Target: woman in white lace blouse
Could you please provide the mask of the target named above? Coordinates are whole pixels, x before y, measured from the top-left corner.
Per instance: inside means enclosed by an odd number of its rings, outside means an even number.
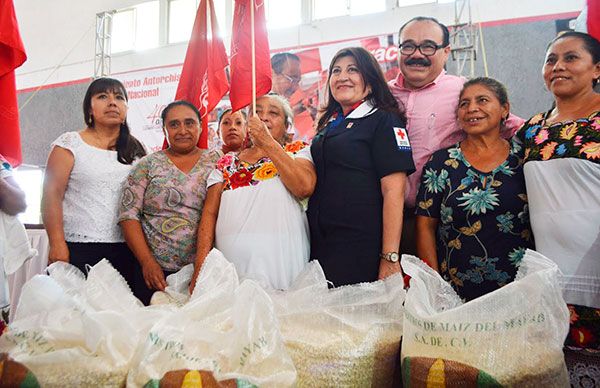
[[[83,110],[86,128],[80,131],[66,132],[53,142],[46,169],[42,203],[42,217],[49,239],[49,263],[60,261],[69,262],[86,273],[85,265],[93,265],[106,257],[131,285],[137,262],[126,244],[117,222],[121,185],[130,171],[135,161],[146,154],[140,142],[131,135],[126,119],[128,107],[126,90],[119,80],[101,77],[91,83],[84,97]]]

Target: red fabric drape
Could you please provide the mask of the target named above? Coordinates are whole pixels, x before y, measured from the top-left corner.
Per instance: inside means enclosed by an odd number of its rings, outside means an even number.
[[[21,164],[22,160],[19,119],[15,77],[14,70],[24,63],[27,57],[19,32],[18,23],[16,17],[12,0],[2,0],[0,3],[0,152],[13,166],[17,166]]]
[[[208,148],[208,115],[216,106],[229,89],[226,71],[228,60],[222,39],[219,34],[216,14],[214,9],[213,0],[202,0],[198,9],[176,93],[176,100],[186,100],[198,108],[202,118],[202,132],[198,144],[199,148]]]

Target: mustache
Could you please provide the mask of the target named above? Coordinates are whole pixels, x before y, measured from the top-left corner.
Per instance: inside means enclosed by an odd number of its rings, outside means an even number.
[[[427,58],[410,58],[405,61],[406,66],[407,65],[416,65],[429,66],[431,65],[431,61]]]

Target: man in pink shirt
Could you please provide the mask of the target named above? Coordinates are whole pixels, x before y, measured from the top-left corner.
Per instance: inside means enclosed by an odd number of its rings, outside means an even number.
[[[402,108],[404,108],[407,119],[407,129],[412,149],[416,172],[408,177],[406,190],[401,253],[416,254],[414,231],[414,215],[415,201],[421,178],[423,166],[435,151],[448,147],[463,139],[465,135],[456,123],[456,113],[459,95],[466,78],[447,74],[444,68],[450,52],[448,28],[432,17],[415,17],[401,27],[399,33],[399,66],[401,71],[396,79],[389,82],[390,89]],[[507,121],[505,137],[510,137],[523,123],[522,119],[511,115]]]

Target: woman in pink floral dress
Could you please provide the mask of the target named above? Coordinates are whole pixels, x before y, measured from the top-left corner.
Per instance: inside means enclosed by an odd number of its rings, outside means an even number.
[[[169,147],[164,150],[156,152],[140,160],[125,181],[120,205],[119,222],[123,230],[126,241],[140,263],[142,271],[136,271],[134,282],[134,293],[147,305],[154,291],[166,288],[166,276],[179,270],[187,264],[194,262],[196,255],[196,242],[198,227],[206,193],[206,180],[219,156],[218,152],[201,149],[197,147],[201,129],[200,113],[193,105],[185,101],[176,101],[166,106],[162,113],[163,127]]]

